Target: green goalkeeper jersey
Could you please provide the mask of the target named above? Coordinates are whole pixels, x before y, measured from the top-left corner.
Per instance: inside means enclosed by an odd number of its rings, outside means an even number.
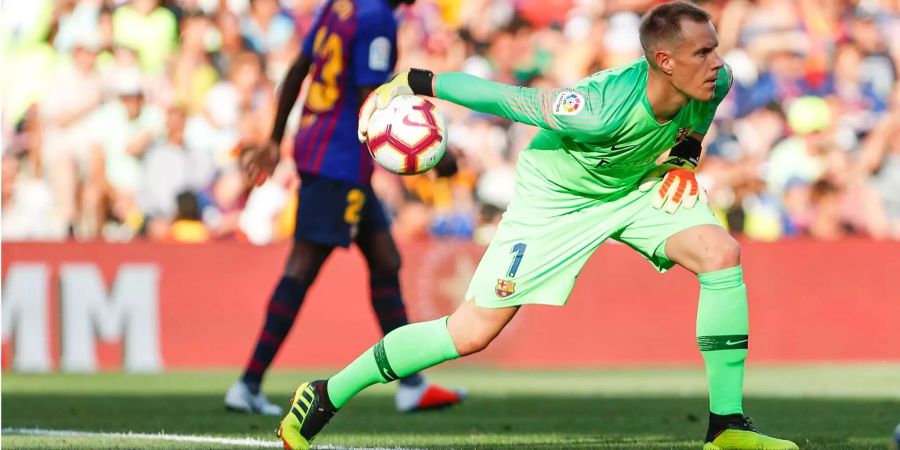
[[[633,190],[645,174],[654,167],[658,158],[691,132],[706,134],[717,107],[730,88],[732,78],[727,66],[720,69],[713,100],[706,102],[691,100],[669,121],[663,124],[657,121],[647,97],[648,64],[643,57],[630,64],[598,72],[582,80],[571,88],[543,89],[518,87],[492,82],[462,73],[445,73],[437,76],[435,96],[477,111],[496,115],[542,128],[520,155],[516,170],[516,196],[527,196],[529,205],[552,210],[577,208],[584,202],[604,198],[618,198]]]

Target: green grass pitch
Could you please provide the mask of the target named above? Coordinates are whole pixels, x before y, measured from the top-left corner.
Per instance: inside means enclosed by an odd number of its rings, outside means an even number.
[[[402,416],[393,410],[393,387],[377,385],[351,401],[315,441],[322,448],[355,448],[560,449],[700,449],[706,424],[705,379],[701,368],[607,369],[568,371],[530,371],[467,368],[430,371],[430,380],[470,389],[470,400],[453,409]],[[4,373],[2,377],[2,447],[41,449],[82,448],[253,448],[229,443],[190,443],[118,436],[39,436],[22,434],[22,429],[70,430],[111,433],[142,433],[261,439],[274,446],[277,419],[224,412],[221,398],[237,374],[230,372],[183,372],[160,375],[33,375]],[[900,364],[854,366],[750,367],[746,377],[746,412],[766,433],[795,440],[804,449],[890,449],[894,427],[900,422]],[[286,400],[294,384],[324,374],[308,372],[274,372],[267,381],[266,390],[274,400]]]

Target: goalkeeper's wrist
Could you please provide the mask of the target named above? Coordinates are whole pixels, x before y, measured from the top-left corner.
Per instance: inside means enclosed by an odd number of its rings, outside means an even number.
[[[416,68],[410,70],[407,77],[407,81],[414,94],[419,95],[434,97],[434,73],[429,70],[423,69],[414,69]]]
[[[671,156],[665,160],[664,164],[672,165],[676,167],[693,171],[696,169],[696,165],[690,160],[677,156]]]
[[[698,165],[701,156],[702,150],[701,142],[692,136],[687,136],[683,139],[672,148],[669,154],[669,159],[677,158],[687,162],[694,168]]]

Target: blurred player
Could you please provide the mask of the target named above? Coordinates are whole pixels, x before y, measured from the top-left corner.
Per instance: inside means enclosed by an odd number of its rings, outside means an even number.
[[[307,75],[312,76],[295,142],[294,156],[301,181],[294,242],[281,279],[275,288],[267,309],[265,322],[254,351],[241,378],[226,393],[225,404],[228,409],[280,416],[282,408],[269,402],[260,390],[262,379],[291,327],[308,289],[314,281],[322,265],[336,246],[347,247],[354,241],[365,256],[370,272],[371,302],[383,333],[387,333],[409,323],[401,296],[398,275],[400,256],[390,233],[388,219],[370,184],[373,164],[366,148],[356,138],[358,111],[361,103],[375,87],[387,81],[396,63],[396,20],[392,10],[403,3],[410,4],[415,0],[328,0],[321,8],[313,27],[304,40],[302,50],[284,80],[270,144],[242,155],[242,164],[252,180],[259,180],[272,173],[279,159],[279,145],[283,137],[287,119]],[[396,397],[396,408],[403,412],[447,406],[461,401],[464,394],[428,383],[415,371],[401,377]]]
[[[310,441],[350,398],[369,385],[386,382],[485,348],[512,318],[520,306],[530,304],[564,305],[583,265],[602,242],[611,238],[629,245],[662,272],[678,264],[698,275],[701,287],[696,327],[698,345],[706,364],[710,402],[709,424],[704,449],[797,449],[794,443],[761,434],[742,413],[742,383],[748,344],[747,295],[740,264],[738,243],[717,223],[693,174],[701,154],[701,141],[733,80],[717,51],[718,39],[708,13],[690,4],[677,2],[660,5],[643,19],[639,36],[646,56],[626,65],[597,73],[566,89],[528,89],[491,82],[461,73],[434,74],[420,69],[402,73],[375,91],[360,113],[360,139],[365,138],[367,119],[375,108],[385,107],[394,96],[411,93],[441,98],[464,106],[543,128],[518,156],[515,195],[475,273],[464,303],[447,318],[404,326],[392,332],[332,378],[302,384],[295,392],[291,410],[282,421],[278,431],[287,448],[307,448]],[[655,161],[669,149],[668,159],[659,166]],[[678,300],[679,293],[673,291],[671,301]]]

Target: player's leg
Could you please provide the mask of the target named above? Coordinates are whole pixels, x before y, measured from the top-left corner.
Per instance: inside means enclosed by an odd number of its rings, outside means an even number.
[[[285,265],[284,273],[278,283],[267,307],[265,321],[252,357],[242,377],[244,381],[257,387],[261,384],[262,378],[284,341],[294,322],[308,290],[317,276],[322,266],[332,251],[333,247],[300,240],[295,240]]]
[[[679,232],[667,239],[664,249],[668,258],[697,275],[701,285],[696,324],[696,335],[699,348],[706,364],[709,389],[710,411],[716,415],[742,414],[742,392],[744,365],[747,353],[749,324],[746,288],[743,281],[739,257],[739,245],[723,228],[713,225],[699,225]]]
[[[484,349],[513,317],[519,307],[497,308],[479,307],[473,300],[461,304],[451,315],[430,321],[410,324],[399,328],[389,333],[365,353],[328,381],[328,393],[336,408],[340,408],[359,391],[375,383],[386,383],[409,375],[451,359],[472,354]]]
[[[765,436],[756,429],[744,415],[742,399],[744,368],[749,340],[749,323],[747,297],[740,260],[739,244],[720,226],[707,224],[690,227],[669,237],[665,245],[665,256],[697,275],[701,285],[696,324],[697,342],[706,366],[710,406],[710,419],[704,448],[708,450],[739,448],[782,449],[797,449],[793,442]]]
[[[322,245],[305,241],[295,240],[285,266],[284,273],[276,286],[267,306],[265,320],[252,356],[245,369],[241,379],[249,386],[258,391],[264,375],[284,341],[294,322],[305,297],[307,291],[314,281],[322,265],[330,254],[332,247]]]
[[[268,402],[260,391],[262,379],[292,326],[308,289],[314,281],[322,265],[336,246],[348,247],[351,240],[351,230],[355,224],[346,220],[347,211],[355,207],[355,197],[349,194],[352,188],[345,183],[327,179],[304,173],[300,187],[293,247],[285,265],[284,272],[273,293],[267,306],[265,320],[252,355],[246,366],[241,379],[233,385],[226,396],[226,406],[230,409],[250,412],[281,415],[281,408]]]
[[[633,223],[622,232],[618,238],[636,249],[662,271],[678,263],[697,275],[701,285],[696,327],[698,344],[706,365],[710,400],[710,421],[705,448],[709,450],[745,448],[766,449],[797,449],[792,442],[768,437],[757,431],[742,414],[742,385],[748,345],[748,331],[747,292],[743,281],[739,245],[718,223],[706,205],[700,203],[692,208],[680,208],[673,214],[649,207],[650,200],[646,197]]]
[[[308,290],[331,251],[331,247],[305,241],[295,240],[285,266],[285,269],[272,294],[267,305],[263,327],[259,334],[251,357],[245,366],[240,380],[230,387],[224,402],[229,410],[270,415],[281,415],[283,411],[280,406],[270,403],[261,391],[262,379],[283,343],[294,322]]]
[[[384,209],[371,187],[365,187],[362,191],[365,195],[365,202],[360,213],[359,231],[355,240],[365,258],[369,269],[371,303],[383,334],[387,334],[396,329],[409,323],[405,306],[402,298],[399,277],[401,258],[390,231],[390,222]],[[397,409],[402,412],[408,412],[445,407],[461,402],[466,394],[462,391],[448,389],[427,382],[419,373],[414,373],[399,380],[395,401]]]
[[[282,421],[279,433],[288,448],[307,448],[310,441],[336,411],[361,390],[375,383],[385,383],[417,372],[445,361],[477,352],[487,347],[512,318],[521,305],[530,303],[562,305],[566,302],[579,272],[594,250],[617,228],[622,217],[609,217],[610,210],[596,201],[594,208],[583,210],[581,214],[569,214],[565,211],[546,211],[539,208],[529,208],[526,196],[515,200],[499,225],[498,230],[477,268],[466,295],[467,300],[448,317],[403,326],[392,331],[374,346],[329,380],[305,383],[296,390],[291,411]]]
[[[449,316],[426,322],[414,323],[395,329],[330,379],[304,383],[295,391],[290,411],[280,424],[278,434],[288,449],[308,449],[310,442],[342,406],[361,390],[376,383],[387,383],[455,358],[477,352],[485,348],[499,333],[516,313],[519,307],[492,308],[478,307],[474,300],[465,302]]]
[[[380,328],[384,335],[408,323],[406,308],[402,299],[399,278],[401,259],[399,252],[390,233],[387,229],[372,231],[372,232],[361,230],[356,242],[366,261],[369,271],[370,300]]]
[[[401,264],[401,257],[390,232],[390,223],[386,213],[371,187],[367,186],[359,190],[362,203],[358,219],[358,233],[354,240],[368,263],[371,303],[381,329],[384,335],[408,323],[407,313],[402,299],[399,278],[399,272]]]

